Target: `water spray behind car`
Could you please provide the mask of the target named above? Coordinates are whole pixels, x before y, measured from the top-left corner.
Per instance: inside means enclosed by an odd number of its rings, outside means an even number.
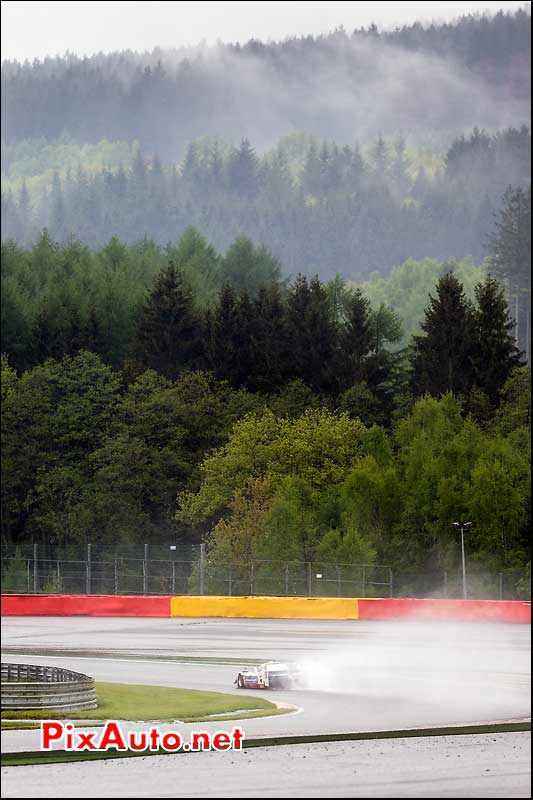
[[[397,622],[381,623],[379,639],[367,638],[365,628],[356,622],[350,640],[328,652],[322,651],[300,661],[301,686],[311,691],[347,694],[364,697],[389,697],[395,701],[420,701],[446,708],[451,716],[476,718],[477,713],[483,715],[488,705],[496,710],[506,708],[509,695],[519,690],[508,677],[513,672],[528,673],[529,652],[523,652],[523,664],[510,663],[522,657],[514,655],[503,648],[495,649],[493,624],[479,625],[413,621]],[[525,716],[530,713],[530,709],[524,709]]]

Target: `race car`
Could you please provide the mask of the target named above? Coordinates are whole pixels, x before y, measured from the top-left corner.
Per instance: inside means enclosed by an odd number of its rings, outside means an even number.
[[[292,689],[302,685],[302,677],[300,668],[295,664],[290,664],[273,661],[268,661],[256,667],[246,667],[241,669],[234,682],[240,689],[248,688],[255,689]]]

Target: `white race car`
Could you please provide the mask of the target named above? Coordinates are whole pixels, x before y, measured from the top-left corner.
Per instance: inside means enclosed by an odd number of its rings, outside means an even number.
[[[273,661],[269,661],[256,667],[252,667],[242,668],[238,674],[234,682],[240,689],[248,688],[255,689],[290,689],[297,688],[302,685],[302,676],[300,668],[295,664],[290,664]]]

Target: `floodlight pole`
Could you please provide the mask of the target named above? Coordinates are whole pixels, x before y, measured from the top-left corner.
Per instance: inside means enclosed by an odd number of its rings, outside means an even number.
[[[469,528],[473,524],[471,522],[463,523],[454,522],[453,525],[460,529],[461,535],[461,544],[462,566],[463,599],[467,599],[467,590],[466,567],[465,557],[464,536],[464,531]]]

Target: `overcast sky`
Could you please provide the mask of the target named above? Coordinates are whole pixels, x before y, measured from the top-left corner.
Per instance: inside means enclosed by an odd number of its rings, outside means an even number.
[[[272,0],[267,2],[183,1],[167,2],[91,1],[27,2],[23,0],[1,0],[2,25],[1,42],[3,59],[30,60],[63,53],[68,50],[80,55],[124,49],[150,50],[157,46],[165,48],[206,43],[244,41],[253,38],[278,40],[291,35],[319,34],[343,25],[348,31],[375,22],[381,29],[418,20],[424,21],[452,19],[466,13],[489,11],[495,13],[501,9],[513,10],[530,4],[502,0],[475,2],[403,2],[398,0],[369,2],[314,2],[309,0],[276,2]]]

